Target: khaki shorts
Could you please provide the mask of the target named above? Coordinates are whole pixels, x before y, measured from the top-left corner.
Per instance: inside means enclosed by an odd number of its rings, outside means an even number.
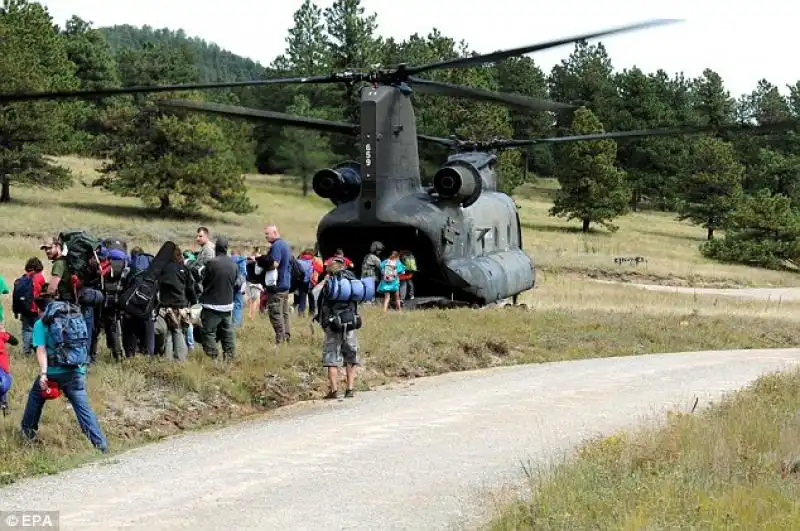
[[[253,283],[246,283],[246,291],[248,299],[252,300],[256,299],[260,299],[261,293],[263,291],[263,287],[259,284]]]
[[[361,365],[361,361],[358,357],[358,344],[356,331],[351,330],[344,334],[340,332],[334,332],[324,329],[323,350],[323,367],[341,367],[345,364],[350,365]]]

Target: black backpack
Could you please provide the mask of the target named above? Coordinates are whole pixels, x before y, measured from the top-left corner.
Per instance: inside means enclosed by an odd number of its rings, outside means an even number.
[[[128,284],[120,298],[120,309],[127,314],[135,318],[145,319],[150,318],[157,304],[160,286],[159,279],[163,269],[174,254],[175,246],[173,242],[169,241],[164,243],[146,270],[138,272],[129,278]]]
[[[34,301],[34,292],[33,275],[26,273],[15,280],[12,295],[12,310],[16,318],[21,318],[32,317],[38,314],[31,309]]]
[[[105,298],[105,307],[110,308],[118,308],[120,298],[127,284],[126,282],[129,271],[127,261],[113,259],[109,261],[110,263],[110,271],[104,282],[103,291]]]
[[[292,255],[290,265],[290,291],[294,292],[298,290],[301,286],[307,285],[306,278],[306,273],[299,264],[296,258]]]

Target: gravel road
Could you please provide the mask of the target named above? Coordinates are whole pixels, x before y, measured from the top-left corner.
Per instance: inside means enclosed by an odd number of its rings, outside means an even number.
[[[670,286],[632,283],[625,283],[616,281],[596,280],[598,282],[631,286],[652,291],[656,291],[700,295],[711,295],[750,299],[778,301],[800,301],[800,288],[734,288],[730,289],[716,288],[701,288]]]
[[[183,435],[51,477],[24,481],[0,490],[0,510],[61,509],[61,529],[210,529],[438,529],[471,526],[486,517],[487,491],[522,479],[522,463],[543,463],[559,458],[582,439],[635,424],[672,406],[689,411],[696,395],[701,407],[726,392],[740,388],[763,373],[789,368],[800,362],[800,348],[686,353],[586,360],[447,374],[337,402],[319,402],[291,407],[268,418],[214,431]]]

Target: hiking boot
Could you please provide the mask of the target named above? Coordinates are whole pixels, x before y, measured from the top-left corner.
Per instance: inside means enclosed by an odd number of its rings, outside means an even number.
[[[345,393],[345,398],[353,398],[354,396],[354,390],[352,389],[347,389]]]
[[[338,391],[329,391],[327,395],[325,395],[324,399],[339,399],[340,397]]]
[[[4,417],[8,415],[8,411],[9,407],[7,402],[4,398],[0,403],[0,412]]]

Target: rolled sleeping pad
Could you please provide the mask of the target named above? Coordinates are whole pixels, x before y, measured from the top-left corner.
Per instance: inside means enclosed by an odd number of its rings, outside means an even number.
[[[358,302],[363,302],[364,297],[366,289],[365,284],[360,280],[356,281],[352,281],[349,283],[351,289],[350,300]]]
[[[369,277],[361,279],[349,279],[345,278],[329,277],[326,282],[326,296],[331,300],[339,302],[369,302],[375,299],[375,281],[374,277]]]
[[[375,300],[376,292],[376,278],[371,276],[360,279],[360,283],[364,289],[363,293],[361,296],[361,302],[370,302]]]
[[[338,292],[337,301],[351,301],[352,289],[352,280],[345,278],[340,278],[337,283],[339,288]]]
[[[329,300],[338,301],[339,293],[339,288],[337,280],[335,277],[328,277],[325,283],[324,296]]]

